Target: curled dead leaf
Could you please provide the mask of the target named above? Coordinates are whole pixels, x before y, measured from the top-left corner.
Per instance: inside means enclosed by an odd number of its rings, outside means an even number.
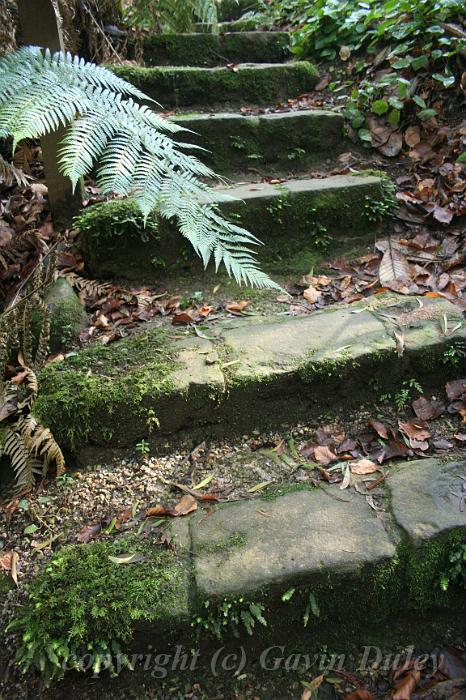
[[[350,467],[353,474],[360,475],[370,474],[375,472],[379,470],[380,466],[376,464],[371,460],[364,458],[351,463]]]
[[[309,286],[303,293],[303,297],[311,304],[313,304],[317,302],[321,297],[321,292],[314,287],[313,286]]]
[[[249,305],[249,301],[241,301],[239,302],[231,302],[227,304],[226,303],[225,309],[233,313],[242,313],[245,308]]]

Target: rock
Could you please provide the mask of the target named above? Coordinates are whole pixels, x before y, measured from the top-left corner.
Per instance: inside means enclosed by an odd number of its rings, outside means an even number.
[[[50,287],[45,297],[45,301],[50,312],[51,327],[50,334],[50,348],[51,352],[55,352],[65,347],[69,346],[78,339],[80,332],[87,326],[88,318],[87,314],[84,308],[69,282],[63,277],[59,277]]]
[[[466,476],[466,460],[447,462],[434,458],[405,463],[394,472],[387,481],[391,496],[391,506],[394,517],[397,522],[414,542],[419,542],[436,537],[458,527],[466,527],[466,510],[460,511],[461,488]]]
[[[321,490],[304,490],[287,494],[274,500],[261,500],[245,501],[220,507],[208,517],[196,514],[191,521],[196,583],[202,595],[220,596],[266,589],[278,584],[285,590],[294,583],[300,584],[324,573],[340,575],[356,574],[368,565],[376,565],[395,556],[395,546],[364,498],[354,492],[345,492],[343,497],[339,488],[328,486],[331,496]]]

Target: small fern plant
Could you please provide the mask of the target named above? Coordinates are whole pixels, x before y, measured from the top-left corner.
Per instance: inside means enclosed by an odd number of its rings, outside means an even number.
[[[181,234],[189,240],[205,265],[213,258],[217,270],[221,263],[236,281],[258,287],[278,287],[259,267],[254,255],[255,246],[261,243],[252,233],[224,219],[212,201],[211,188],[198,178],[215,176],[211,170],[192,154],[184,151],[196,147],[175,142],[169,135],[186,129],[160,116],[140,101],[150,100],[141,91],[108,70],[67,53],[54,53],[35,47],[24,47],[0,59],[0,138],[13,137],[13,150],[22,139],[38,138],[57,129],[60,125],[68,127],[60,155],[60,169],[72,180],[73,188],[98,162],[97,183],[104,193],[131,197],[146,218],[155,209],[161,217],[176,220]]]
[[[132,28],[150,31],[183,33],[191,31],[196,20],[208,26],[212,32],[217,32],[217,6],[215,0],[132,0],[124,4],[123,16],[126,23]]]
[[[53,278],[55,263],[52,259],[47,269],[42,261],[36,266],[31,282],[32,291],[26,286],[25,296],[0,317],[0,363],[2,383],[2,401],[0,405],[0,425],[2,429],[2,439],[0,447],[0,453],[10,458],[15,478],[15,489],[17,493],[25,493],[34,487],[36,476],[46,477],[52,463],[58,476],[65,472],[65,460],[60,448],[50,430],[39,423],[33,414],[34,405],[38,394],[38,384],[36,373],[43,365],[47,356],[50,334],[50,321],[48,308],[44,300],[44,295]],[[13,377],[9,366],[9,378],[5,381],[4,369],[11,359],[16,356],[18,366]],[[36,338],[34,342],[33,326],[36,326]]]

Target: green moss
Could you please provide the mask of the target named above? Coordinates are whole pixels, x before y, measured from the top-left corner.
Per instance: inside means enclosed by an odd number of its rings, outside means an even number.
[[[141,212],[129,198],[124,200],[116,200],[95,204],[86,208],[74,219],[73,226],[86,236],[90,246],[103,239],[107,242],[116,238],[124,238],[135,235],[145,242],[158,237],[159,221],[156,214],[151,214],[145,223]]]
[[[448,569],[450,553],[461,544],[466,544],[466,535],[464,529],[458,528],[433,539],[425,541],[416,545],[405,543],[403,552],[406,562],[406,575],[410,602],[416,609],[423,610],[431,606],[448,607],[451,603],[451,596],[454,586],[445,591],[440,586],[441,575]]]
[[[108,425],[108,414],[112,415],[111,423],[119,430],[124,430],[131,420],[143,422],[144,400],[149,396],[155,399],[171,390],[173,385],[169,374],[176,366],[166,342],[166,333],[161,328],[137,334],[110,346],[95,345],[67,358],[63,361],[49,365],[39,375],[40,388],[38,400],[35,405],[35,413],[44,423],[52,428],[57,439],[66,448],[74,449],[76,445],[88,441],[93,434],[100,433],[99,420]]]
[[[285,32],[268,32],[261,33],[239,33],[215,34],[209,33],[149,35],[144,41],[144,51],[143,56],[147,65],[194,66],[211,66],[222,65],[226,62],[237,63],[247,62],[265,63],[280,62],[289,57],[289,35]]]
[[[313,354],[311,354],[309,360],[304,361],[298,369],[300,378],[305,382],[311,382],[317,379],[322,379],[340,377],[350,371],[358,368],[360,364],[356,359],[351,357],[350,353],[346,350],[343,350],[338,357],[331,357],[327,359],[319,357],[317,361],[312,360]]]
[[[342,118],[339,114],[298,113],[269,116],[217,115],[213,117],[190,118],[185,115],[175,117],[177,122],[196,133],[176,134],[177,139],[202,146],[208,150],[201,157],[214,171],[222,175],[244,172],[259,160],[262,167],[272,167],[280,172],[291,173],[320,165],[328,157],[329,149],[337,153],[341,147]],[[302,154],[299,158],[293,158],[296,153]],[[285,142],[287,147],[283,148]]]
[[[28,599],[13,626],[23,630],[22,645],[18,653],[18,661],[25,670],[33,665],[46,674],[46,678],[62,676],[66,667],[80,669],[80,658],[91,656],[96,664],[99,656],[104,666],[109,662],[103,660],[107,655],[111,657],[131,641],[136,623],[147,621],[168,628],[186,618],[187,612],[186,574],[184,563],[175,556],[173,552],[131,535],[116,542],[94,542],[89,544],[65,546],[55,554],[43,572],[33,580],[28,589]],[[141,559],[131,564],[117,564],[108,557],[136,553]]]
[[[182,66],[174,68],[169,67],[146,68],[135,66],[111,66],[112,71],[134,85],[166,107],[177,106],[210,105],[251,102],[257,104],[263,104],[296,96],[311,89],[318,79],[318,73],[312,64],[303,61],[264,67],[244,67],[235,72],[223,67],[210,69]]]
[[[230,552],[231,550],[246,545],[247,540],[244,534],[240,532],[238,532],[226,538],[218,541],[207,543],[203,543],[198,546],[197,550],[199,553],[216,554],[214,553]]]

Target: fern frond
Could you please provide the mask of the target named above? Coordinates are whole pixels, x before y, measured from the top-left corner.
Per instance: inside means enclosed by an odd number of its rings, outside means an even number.
[[[44,466],[42,472],[44,476],[46,475],[50,464],[55,463],[57,477],[65,472],[65,462],[63,454],[59,446],[55,440],[50,430],[38,423],[34,417],[30,414],[19,419],[17,425],[17,429],[29,454],[39,459]]]
[[[31,490],[35,483],[35,475],[37,468],[35,460],[31,459],[31,456],[20,433],[16,431],[13,427],[7,426],[5,432],[5,436],[3,448],[3,453],[10,458],[12,467],[15,475],[16,489],[22,493]]]
[[[20,186],[27,187],[30,179],[21,169],[16,167],[14,164],[7,161],[0,155],[0,184],[3,184],[9,188],[15,181]]]
[[[185,152],[191,146],[174,142],[169,135],[183,129],[133,100],[146,100],[145,95],[128,83],[107,70],[66,54],[48,52],[32,47],[26,47],[0,60],[0,136],[12,136],[15,146],[21,139],[39,137],[62,126],[68,126],[60,156],[60,168],[75,184],[99,162],[97,181],[104,193],[133,197],[146,219],[154,208],[165,218],[177,221],[181,232],[191,243],[206,266],[213,257],[216,267],[223,264],[229,274],[239,282],[261,287],[278,287],[259,268],[253,256],[253,247],[259,242],[253,235],[223,219],[211,202],[210,188],[198,178],[213,178],[213,172],[193,155]],[[182,8],[183,3],[175,3],[179,11],[193,13],[203,21],[214,20],[214,3],[210,0],[190,0]]]

